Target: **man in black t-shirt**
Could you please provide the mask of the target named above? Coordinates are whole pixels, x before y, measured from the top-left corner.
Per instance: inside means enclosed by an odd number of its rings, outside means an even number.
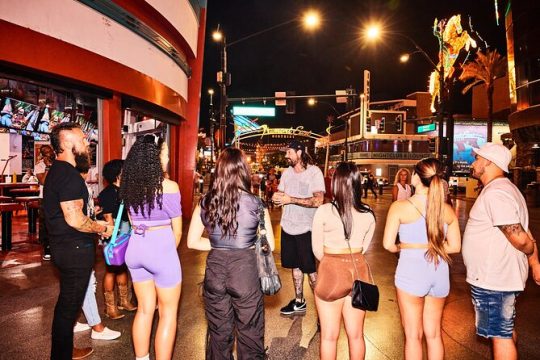
[[[61,123],[52,130],[50,137],[52,146],[57,156],[49,171],[44,184],[43,206],[46,224],[49,232],[52,260],[59,270],[60,278],[60,291],[53,318],[52,333],[51,359],[71,360],[84,358],[93,352],[92,348],[73,349],[73,327],[83,302],[95,258],[94,238],[96,233],[108,238],[112,235],[113,227],[98,223],[87,216],[88,191],[80,172],[88,171],[84,166],[88,167],[88,144],[84,134],[76,123]]]

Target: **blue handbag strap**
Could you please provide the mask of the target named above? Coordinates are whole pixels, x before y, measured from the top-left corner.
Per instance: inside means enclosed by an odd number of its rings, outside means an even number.
[[[122,201],[119,207],[116,219],[115,218],[114,229],[111,238],[110,243],[115,246],[118,235],[120,224],[122,221],[122,215],[124,208],[124,204]]]

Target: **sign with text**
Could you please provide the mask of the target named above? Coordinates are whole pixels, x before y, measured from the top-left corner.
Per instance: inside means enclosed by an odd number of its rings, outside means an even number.
[[[243,106],[233,106],[233,115],[238,116],[244,116],[265,117],[275,117],[275,107],[263,107]]]

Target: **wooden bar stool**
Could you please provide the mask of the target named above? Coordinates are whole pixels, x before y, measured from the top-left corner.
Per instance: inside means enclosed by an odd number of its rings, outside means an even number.
[[[2,222],[2,227],[1,231],[2,237],[2,242],[1,247],[2,251],[7,251],[11,250],[12,246],[12,212],[24,209],[22,205],[18,203],[0,203],[0,207]]]
[[[36,224],[38,216],[39,202],[39,196],[22,196],[14,198],[15,202],[20,204],[27,210],[28,224],[28,231],[31,235],[36,233]]]

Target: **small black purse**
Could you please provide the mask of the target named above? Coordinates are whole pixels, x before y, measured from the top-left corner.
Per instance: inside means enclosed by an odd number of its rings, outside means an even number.
[[[258,273],[262,292],[266,295],[273,295],[277,293],[282,286],[277,268],[273,256],[272,251],[266,237],[264,207],[261,202],[259,206],[259,226],[258,237],[255,245],[255,249],[257,260]]]
[[[349,236],[346,234],[345,225],[341,218],[343,224],[345,237],[349,250],[357,279],[353,281],[352,290],[352,307],[366,311],[377,311],[379,302],[379,289],[374,283],[372,273],[369,264],[366,262],[371,280],[371,283],[369,283],[359,280],[359,276],[354,258],[352,252],[349,240]],[[368,229],[364,235],[364,239],[367,234],[370,229]]]

